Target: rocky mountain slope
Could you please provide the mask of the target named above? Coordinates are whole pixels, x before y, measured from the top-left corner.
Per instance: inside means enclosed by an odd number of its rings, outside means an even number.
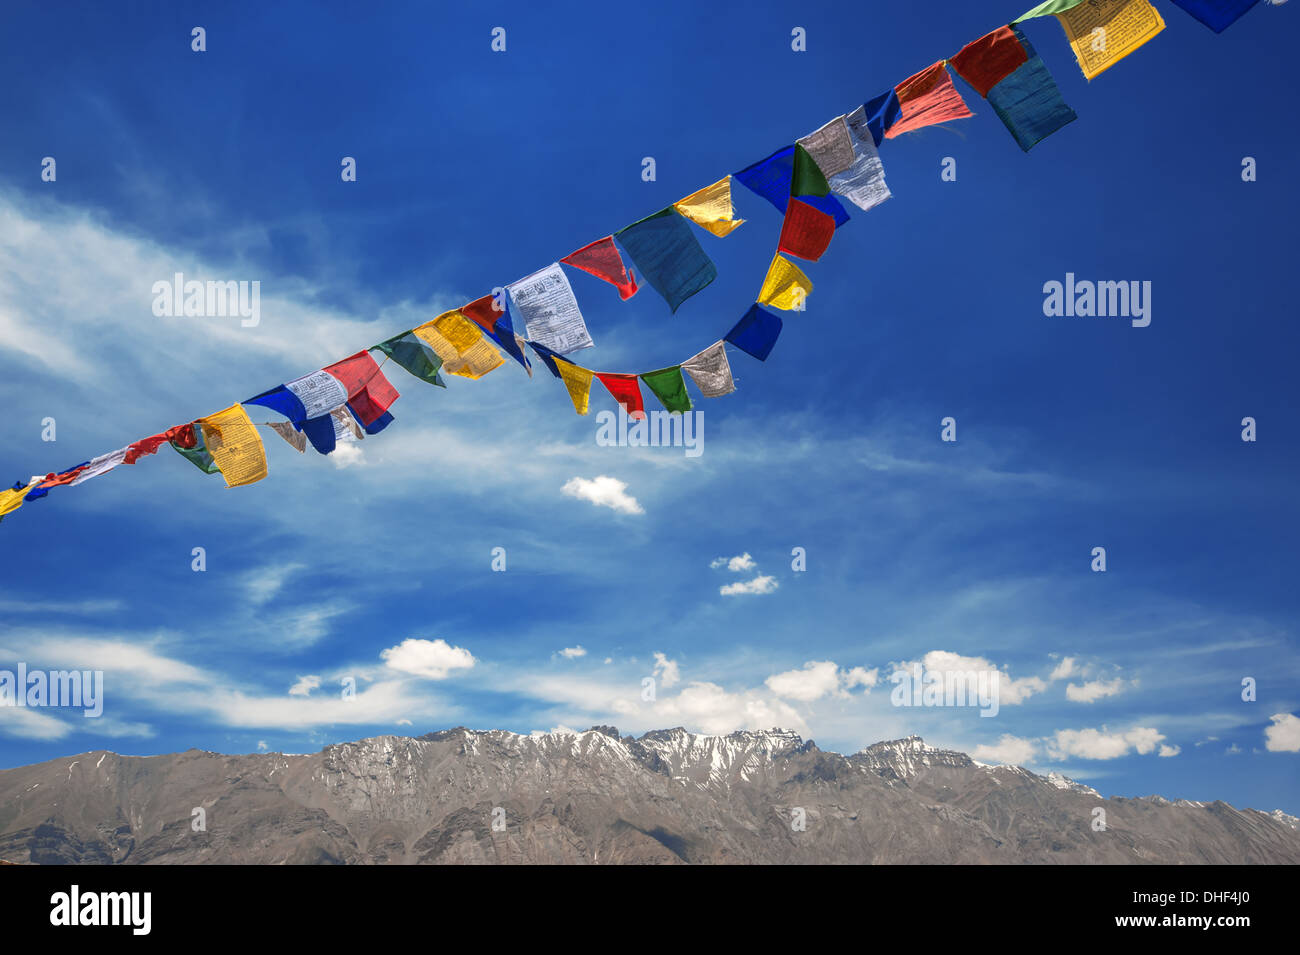
[[[983,767],[962,753],[934,749],[916,737],[876,744],[847,758],[780,730],[703,737],[678,728],[625,737],[609,726],[578,733],[523,736],[458,728],[414,738],[386,736],[330,746],[312,755],[225,755],[195,750],[156,757],[131,757],[100,751],[0,772],[0,859],[43,863],[1300,863],[1300,830],[1293,816],[1154,797],[1102,799],[1094,790],[1057,775],[1041,777],[1018,767]],[[1105,830],[1093,828],[1097,807],[1105,809]]]

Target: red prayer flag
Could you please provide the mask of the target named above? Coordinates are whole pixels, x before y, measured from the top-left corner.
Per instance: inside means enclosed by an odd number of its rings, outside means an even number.
[[[644,418],[645,412],[637,375],[606,373],[595,373],[595,375],[624,409],[629,417],[635,419]]]
[[[498,310],[495,306],[495,298],[491,295],[486,295],[460,308],[461,313],[478,324],[489,332],[495,331],[495,324],[504,313],[504,309]]]
[[[828,247],[835,232],[835,221],[833,217],[792,196],[788,202],[785,218],[779,242],[779,250],[807,260],[817,261]]]
[[[927,126],[973,115],[967,107],[952,81],[943,61],[940,61],[900,83],[895,90],[901,106],[901,117],[885,132],[886,138],[894,138],[903,133]]]
[[[400,395],[382,373],[374,359],[366,350],[336,363],[328,366],[323,369],[342,383],[347,390],[349,403],[353,411],[364,426],[369,426],[382,416]]]
[[[33,486],[37,488],[49,488],[69,484],[79,476],[89,466],[84,464],[80,466],[62,473],[50,473],[46,475],[44,479]]]
[[[134,464],[142,457],[154,454],[165,443],[173,440],[185,447],[194,447],[196,443],[191,425],[184,425],[174,427],[163,433],[157,434],[137,441],[128,446],[123,460],[124,464]],[[187,428],[189,444],[182,444],[181,438],[185,435]]]
[[[951,58],[950,63],[959,75],[983,97],[987,97],[990,89],[1028,61],[1028,53],[1010,26],[1004,26],[968,44],[957,54]]]
[[[621,254],[611,235],[589,244],[565,257],[559,261],[588,272],[618,287],[622,299],[627,300],[639,290],[634,276],[624,262]]]

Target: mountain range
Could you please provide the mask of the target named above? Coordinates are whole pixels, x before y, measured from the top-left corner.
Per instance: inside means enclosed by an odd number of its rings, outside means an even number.
[[[161,864],[222,863],[573,863],[948,864],[1300,863],[1300,820],[1286,814],[1158,797],[1110,798],[1059,774],[1039,775],[1015,766],[986,766],[959,752],[934,748],[916,736],[875,744],[847,757],[781,730],[703,736],[678,728],[622,737],[613,727],[597,726],[581,733],[519,734],[454,728],[417,737],[383,736],[327,746],[318,753],[229,755],[197,750],[145,758],[98,751],[0,772],[0,859],[18,863]]]

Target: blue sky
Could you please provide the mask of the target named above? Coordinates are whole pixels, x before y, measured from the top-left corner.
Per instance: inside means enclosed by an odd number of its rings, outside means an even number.
[[[1300,812],[1295,473],[1300,463],[1290,238],[1300,190],[1288,166],[1300,145],[1283,106],[1294,92],[1286,6],[1261,6],[1219,37],[1166,2],[1166,31],[1092,83],[1085,82],[1054,19],[1025,27],[1080,119],[1024,155],[986,104],[958,80],[974,118],[885,141],[880,149],[893,199],[845,224],[820,262],[805,265],[816,288],[764,364],[731,350],[736,394],[703,400],[704,452],[598,446],[595,413],[615,406],[597,385],[590,417],[576,417],[559,382],[512,366],[435,390],[390,364],[395,425],[337,459],[298,454],[267,431],[268,480],[230,491],[165,448],[157,456],[27,505],[0,525],[0,666],[102,668],[105,715],[0,708],[0,767],[105,747],[121,752],[312,750],[332,741],[461,725],[528,732],[612,722],[627,733],[680,724],[705,732],[784,725],[841,752],[912,732],[983,759],[1064,772],[1110,795],[1165,795]],[[508,283],[769,154],[1019,14],[1019,5],[931,4],[485,5],[475,8],[277,4],[87,6],[75,16],[30,2],[7,7],[0,75],[10,91],[0,137],[0,462],[7,481],[64,468],[307,373]],[[644,371],[681,361],[721,337],[754,299],[781,225],[775,209],[737,184],[734,202],[747,223],[725,240],[699,233],[720,278],[673,314],[648,285],[628,303],[596,278],[570,273],[596,347],[574,357],[597,370]],[[888,677],[902,661],[985,660],[1013,683],[994,719],[969,708],[895,708]],[[150,287],[179,270],[189,277],[261,281],[262,320],[154,317]],[[1066,276],[1152,282],[1152,322],[1043,316],[1043,284]],[[561,491],[573,478],[622,481],[622,510]],[[358,181],[340,182],[340,157],[356,157]],[[192,26],[207,28],[207,52],[190,51]],[[943,417],[957,419],[958,441],[939,441]],[[56,157],[57,182],[40,181],[42,157]],[[1107,572],[1090,571],[1093,547],[1107,548]],[[1239,439],[1245,415],[1258,420],[1257,442]],[[794,26],[807,29],[807,52],[789,49]],[[507,29],[506,53],[489,49],[494,26]],[[1240,178],[1245,156],[1256,158],[1258,182]],[[43,418],[57,421],[57,442],[41,441]],[[191,570],[192,548],[206,549],[207,571]],[[957,181],[940,180],[944,157],[956,159]],[[357,699],[340,700],[342,678],[357,680]],[[1257,680],[1257,701],[1240,699],[1244,677]]]

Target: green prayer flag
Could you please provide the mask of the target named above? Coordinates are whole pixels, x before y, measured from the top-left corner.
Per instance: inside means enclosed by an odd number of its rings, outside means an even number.
[[[669,412],[686,412],[691,410],[692,405],[686,389],[680,366],[673,366],[640,375],[647,387],[654,393]]]
[[[408,331],[395,336],[375,346],[415,377],[434,385],[445,388],[445,383],[438,373],[443,363],[441,358],[430,348],[416,337],[412,332]]]
[[[1084,2],[1084,0],[1047,0],[1016,19],[1012,23],[1018,23],[1030,19],[1064,12]]]
[[[824,197],[830,194],[830,186],[823,172],[812,157],[803,146],[797,144],[795,149],[791,195],[796,197],[807,196],[815,196]]]
[[[203,445],[200,430],[197,426],[194,430],[199,443],[193,448],[183,448],[173,441],[169,441],[171,447],[201,470],[208,474],[221,473],[219,468],[211,455]]]

